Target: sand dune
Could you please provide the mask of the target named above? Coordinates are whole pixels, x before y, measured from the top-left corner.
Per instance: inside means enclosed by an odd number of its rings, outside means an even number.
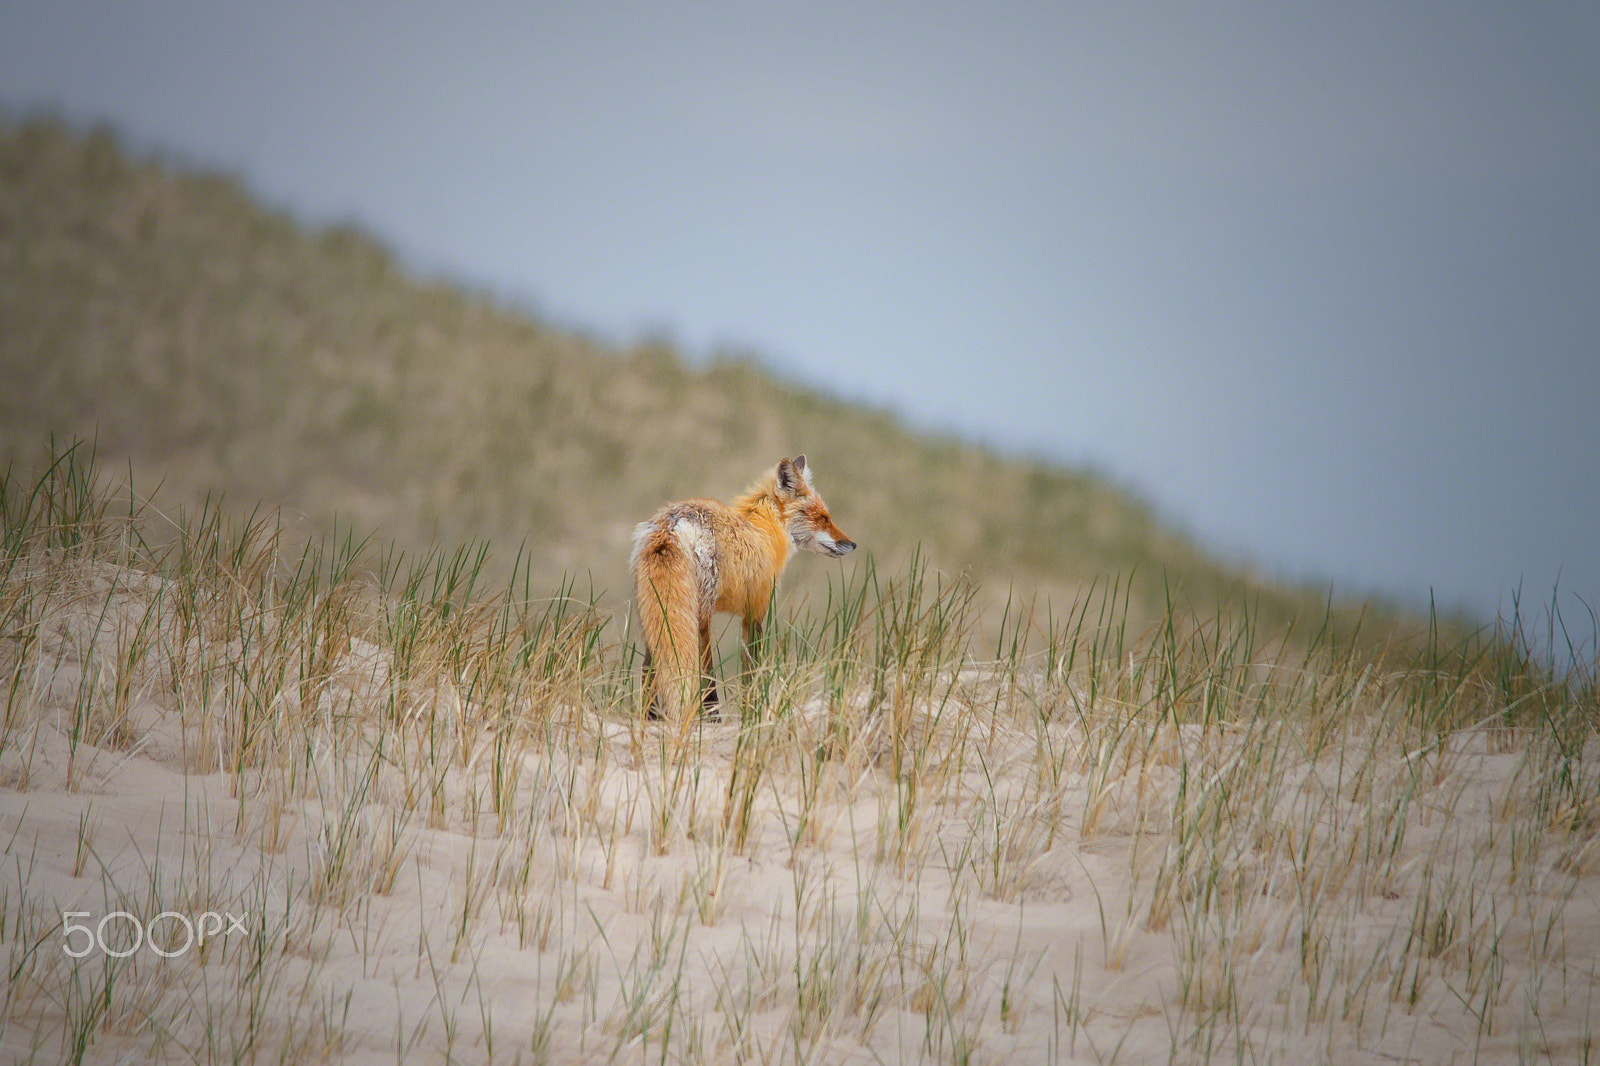
[[[638,722],[625,622],[574,605],[448,600],[432,573],[378,590],[330,555],[313,581],[245,531],[225,550],[150,572],[118,548],[19,551],[4,583],[6,702],[0,777],[5,983],[0,1048],[6,1061],[565,1062],[1588,1062],[1600,968],[1599,798],[1592,694],[1461,664],[1452,672],[1312,654],[1284,664],[1224,627],[1199,625],[1129,642],[1102,626],[1033,634],[1032,652],[971,631],[959,587],[895,578],[787,631],[766,671],[738,685],[726,721],[697,726],[679,748],[670,729]]]

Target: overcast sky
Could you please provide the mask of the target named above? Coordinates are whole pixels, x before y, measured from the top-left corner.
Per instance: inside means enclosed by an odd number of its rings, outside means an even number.
[[[1525,601],[1547,603],[1556,584],[1600,607],[1600,476],[1600,5],[1563,3],[963,4],[924,3],[120,3],[8,0],[0,8],[0,105],[15,118],[44,105],[77,122],[110,121],[134,148],[237,173],[263,200],[314,222],[358,220],[417,268],[481,284],[554,320],[618,340],[668,333],[693,356],[730,348],[754,352],[789,376],[894,408],[915,422],[1099,468],[1218,550],[1277,574],[1495,612],[1521,583]]]

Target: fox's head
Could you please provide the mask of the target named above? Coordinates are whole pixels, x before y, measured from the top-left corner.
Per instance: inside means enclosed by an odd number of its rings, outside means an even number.
[[[775,475],[776,492],[785,520],[786,530],[792,543],[799,548],[835,557],[845,556],[858,546],[833,523],[825,502],[812,487],[806,457],[802,454],[791,460],[787,458],[780,460]]]

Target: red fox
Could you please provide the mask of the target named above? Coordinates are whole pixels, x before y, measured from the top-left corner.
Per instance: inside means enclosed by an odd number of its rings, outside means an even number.
[[[650,715],[687,723],[689,709],[698,704],[709,709],[718,702],[712,667],[711,623],[715,612],[742,615],[745,663],[751,662],[775,587],[793,546],[835,557],[845,556],[857,547],[831,520],[827,506],[812,487],[805,455],[784,459],[730,505],[701,497],[667,505],[635,529],[631,561],[637,606],[646,647],[642,672]]]

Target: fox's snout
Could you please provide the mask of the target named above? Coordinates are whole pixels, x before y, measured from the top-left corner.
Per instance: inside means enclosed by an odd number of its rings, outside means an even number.
[[[830,522],[823,527],[814,528],[807,531],[808,536],[796,540],[799,546],[833,557],[842,557],[856,549],[857,544]]]
[[[832,557],[841,557],[853,551],[858,546],[833,522],[819,499],[814,506],[803,508],[789,524],[789,530],[792,541],[797,547]]]

